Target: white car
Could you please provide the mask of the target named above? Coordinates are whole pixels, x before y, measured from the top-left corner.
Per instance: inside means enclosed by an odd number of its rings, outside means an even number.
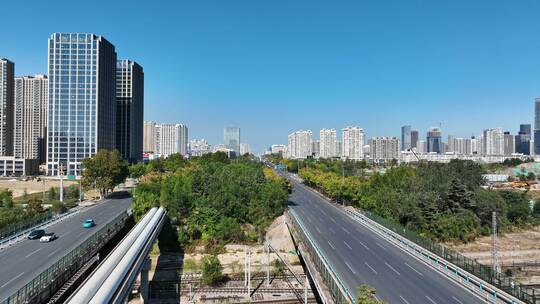
[[[41,237],[39,241],[42,242],[50,242],[56,239],[57,237],[55,233],[51,232],[52,233],[46,233]]]

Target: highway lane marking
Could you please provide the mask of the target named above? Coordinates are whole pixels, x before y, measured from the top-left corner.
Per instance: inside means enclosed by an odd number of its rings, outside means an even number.
[[[322,209],[319,210],[325,215],[328,216],[326,212]]]
[[[15,277],[11,279],[2,285],[1,284],[0,288],[2,288],[6,286],[10,283],[22,276],[25,273],[23,272],[21,273]]]
[[[49,257],[51,256],[60,250],[62,248],[59,248],[55,250],[46,256]]]
[[[387,248],[386,248],[382,245],[380,243],[376,242],[376,245],[383,249],[383,250],[387,251]]]
[[[370,250],[370,248],[361,241],[358,241],[362,246],[368,250]]]
[[[319,233],[320,234],[322,234],[319,228],[317,227],[315,227],[316,229]]]
[[[312,221],[310,217],[308,216],[306,216],[306,217],[308,221],[308,222],[312,223]]]
[[[394,268],[389,264],[386,262],[385,261],[385,265],[389,267],[389,268],[397,274],[400,275],[400,273]]]
[[[399,296],[404,303],[408,304],[410,303],[406,300],[405,299],[405,298],[400,295],[401,296]]]
[[[41,250],[43,248],[40,248],[32,252],[25,256],[25,258],[27,258]]]
[[[87,231],[84,231],[80,233],[76,236],[78,237],[85,233]]]
[[[423,274],[411,266],[407,263],[405,261],[405,265],[414,271],[418,274],[422,276],[423,276]]]
[[[355,270],[349,265],[347,261],[345,261],[346,266],[350,269],[352,273],[356,275],[357,274]]]
[[[425,297],[431,302],[434,304],[437,304],[437,302],[436,302],[428,296],[426,295]]]
[[[463,302],[462,302],[457,298],[453,296],[452,298],[457,302],[461,304],[463,304]]]
[[[371,267],[367,262],[364,262],[367,267],[376,274],[378,274],[376,270]]]
[[[327,241],[330,246],[335,250],[336,248],[332,245],[330,241]]]
[[[337,222],[331,217],[330,216],[330,220],[335,223],[337,224]]]
[[[59,236],[60,237],[64,237],[70,234],[72,232],[70,231],[66,233]]]
[[[342,229],[343,230],[348,234],[350,235],[350,232],[346,229],[343,227],[341,227]]]
[[[352,250],[351,246],[349,246],[349,244],[344,241],[343,241],[346,246],[351,250]]]

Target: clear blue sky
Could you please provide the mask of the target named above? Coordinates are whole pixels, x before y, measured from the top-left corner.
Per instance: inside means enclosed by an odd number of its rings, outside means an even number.
[[[501,127],[516,133],[519,123],[533,122],[533,100],[540,92],[540,1],[401,1],[312,1],[289,0],[141,1],[8,1],[2,4],[2,33],[0,55],[16,61],[16,75],[46,73],[47,39],[52,32],[92,32],[104,36],[115,45],[120,58],[134,59],[144,67],[146,80],[145,95],[145,119],[166,122],[182,122],[188,125],[191,137],[205,137],[213,144],[222,142],[223,126],[241,126],[244,141],[250,143],[256,152],[273,143],[286,143],[288,133],[296,129],[311,129],[317,135],[320,128],[341,128],[347,125],[359,125],[365,129],[368,136],[399,135],[401,124],[412,124],[424,137],[426,128],[442,123],[444,135],[468,136],[489,127]]]

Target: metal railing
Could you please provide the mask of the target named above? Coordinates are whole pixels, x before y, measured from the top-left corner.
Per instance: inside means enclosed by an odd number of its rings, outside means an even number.
[[[54,214],[50,211],[43,213],[31,218],[25,220],[21,222],[15,223],[1,229],[0,230],[0,241],[6,238],[32,227],[44,222],[54,217]]]
[[[45,294],[50,296],[89,259],[100,249],[102,243],[115,235],[109,232],[119,229],[119,224],[125,221],[128,216],[128,212],[123,212],[102,228],[74,249],[52,265],[27,284],[12,295],[2,302],[2,304],[16,304],[23,303],[40,302],[42,295]]]
[[[27,225],[21,226],[21,229],[7,237],[0,239],[0,250],[8,247],[27,237],[27,234],[36,229],[42,229],[65,219],[76,214],[81,210],[76,208],[72,208],[66,212],[58,215],[53,215],[49,217],[43,221],[35,222],[31,225]]]
[[[296,214],[294,210],[289,209],[289,214],[291,214],[291,218],[296,231],[300,234],[300,237],[305,245],[308,252],[313,259],[316,267],[324,282],[329,289],[336,303],[340,304],[351,303],[356,303],[356,300],[337,273],[333,269],[325,255],[319,248],[302,222]]]
[[[480,264],[476,261],[466,257],[457,252],[419,235],[412,231],[398,224],[370,212],[344,209],[345,211],[353,216],[358,217],[364,216],[373,222],[387,229],[393,234],[388,236],[408,249],[413,250],[415,254],[419,254],[431,263],[436,264],[435,267],[446,271],[450,271],[456,276],[458,281],[466,282],[468,286],[475,285],[476,290],[490,295],[492,300],[501,300],[508,303],[516,303],[516,301],[497,291],[498,289],[524,302],[533,304],[540,303],[540,297],[534,290],[514,281],[500,273],[495,273],[490,266]],[[406,244],[403,239],[410,241],[413,244]]]

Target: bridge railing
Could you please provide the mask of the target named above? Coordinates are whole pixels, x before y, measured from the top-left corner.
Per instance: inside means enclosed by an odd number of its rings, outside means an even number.
[[[40,300],[35,298],[40,298],[43,293],[50,295],[60,286],[53,286],[53,285],[62,285],[64,280],[59,280],[59,278],[68,278],[84,264],[85,260],[90,259],[96,252],[98,248],[100,248],[99,244],[113,236],[109,233],[118,228],[117,226],[128,218],[127,212],[123,212],[93,235],[48,268],[27,284],[12,295],[2,302],[2,304],[14,304],[40,302]]]
[[[54,214],[50,211],[43,213],[31,218],[21,222],[15,223],[1,229],[0,230],[0,240],[14,235],[20,232],[35,226],[48,220],[53,218]]]
[[[515,281],[511,278],[500,273],[493,271],[492,267],[478,263],[477,261],[466,257],[455,251],[439,244],[427,238],[423,237],[401,225],[381,217],[371,212],[357,210],[353,211],[345,209],[348,212],[367,217],[367,218],[424,249],[445,260],[436,262],[448,262],[445,267],[453,266],[457,274],[459,268],[505,292],[526,303],[536,304],[540,302],[540,295],[535,290]],[[480,282],[476,282],[479,288],[488,289]],[[503,295],[497,295],[495,290],[491,292],[496,297]],[[471,280],[470,276],[465,279]],[[433,257],[427,257],[433,259]]]
[[[294,210],[289,209],[289,214],[296,231],[300,234],[300,238],[304,241],[305,246],[308,252],[314,261],[315,266],[323,279],[324,282],[332,294],[336,303],[340,304],[351,303],[356,303],[355,297],[346,286],[341,278],[333,269],[324,253],[319,248],[309,232],[300,219],[296,214]]]

